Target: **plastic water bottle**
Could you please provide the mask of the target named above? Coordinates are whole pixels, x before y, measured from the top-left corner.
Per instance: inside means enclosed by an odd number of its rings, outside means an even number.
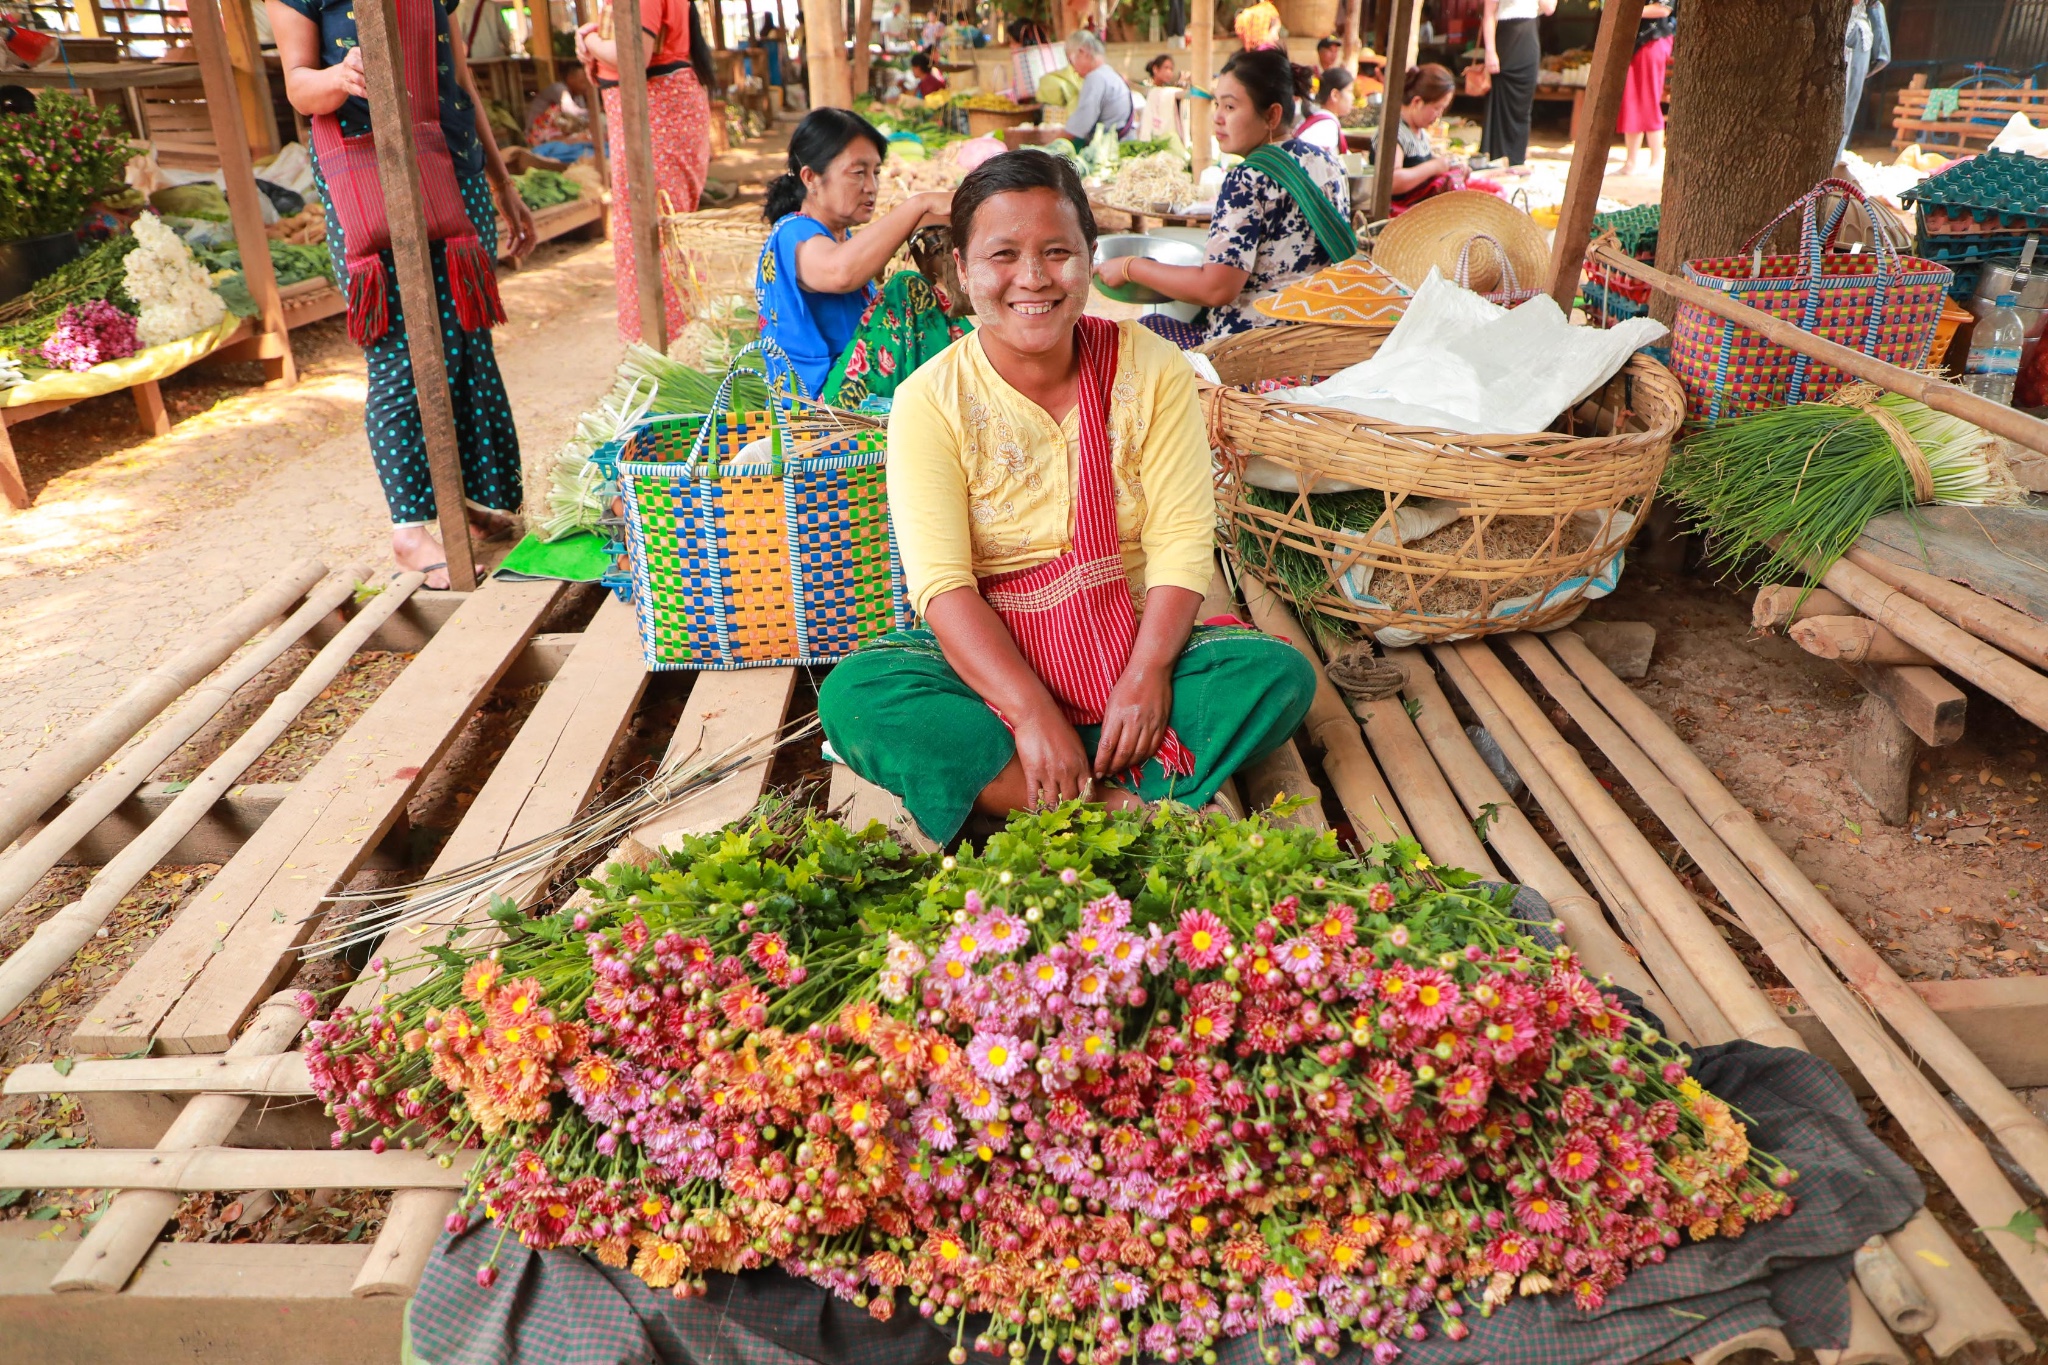
[[[2014,307],[2015,295],[2008,293],[1999,296],[1995,307],[1976,323],[1966,362],[1966,385],[1972,392],[2002,405],[2011,405],[2024,341],[2024,326]]]

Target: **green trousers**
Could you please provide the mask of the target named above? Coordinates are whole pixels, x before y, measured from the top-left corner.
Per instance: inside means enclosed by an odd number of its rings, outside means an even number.
[[[970,813],[977,796],[1009,763],[1016,749],[1009,728],[950,666],[931,632],[915,629],[882,636],[840,662],[826,678],[819,695],[819,716],[833,751],[859,775],[901,798],[924,834],[942,843],[952,840]],[[1175,668],[1170,724],[1196,759],[1192,777],[1173,777],[1153,758],[1141,767],[1138,794],[1148,801],[1169,797],[1196,807],[1208,801],[1235,770],[1275,748],[1298,728],[1314,694],[1314,671],[1297,650],[1283,640],[1241,627],[1196,627]],[[1078,734],[1092,755],[1101,727],[1081,726]]]

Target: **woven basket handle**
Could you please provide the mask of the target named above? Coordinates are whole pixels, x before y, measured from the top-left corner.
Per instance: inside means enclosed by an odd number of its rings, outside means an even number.
[[[1765,244],[1776,229],[1796,211],[1801,217],[1801,241],[1799,253],[1807,277],[1820,273],[1821,259],[1838,234],[1851,203],[1860,208],[1871,235],[1881,274],[1887,277],[1899,268],[1896,248],[1860,186],[1849,180],[1829,177],[1788,206],[1747,240],[1742,250],[1751,256],[1753,278],[1760,274]],[[1818,221],[1819,205],[1830,195],[1838,195],[1841,201],[1831,214],[1824,229]]]
[[[692,478],[696,477],[717,415],[731,412],[732,394],[737,377],[743,373],[755,375],[770,386],[769,414],[771,423],[771,473],[780,475],[783,449],[787,439],[787,421],[782,404],[775,401],[767,360],[773,358],[781,362],[800,396],[809,401],[807,388],[801,376],[778,343],[764,336],[740,349],[732,358],[704,420],[700,425],[685,467]],[[761,358],[759,368],[748,368],[745,363],[749,355]]]
[[[1456,282],[1460,287],[1469,289],[1469,256],[1474,244],[1483,241],[1492,246],[1501,274],[1501,282],[1493,292],[1515,292],[1519,290],[1519,283],[1513,264],[1503,246],[1495,237],[1485,233],[1476,233],[1461,245],[1456,270]]]

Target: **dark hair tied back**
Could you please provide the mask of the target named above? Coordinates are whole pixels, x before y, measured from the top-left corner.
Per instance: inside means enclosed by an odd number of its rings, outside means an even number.
[[[791,136],[787,157],[787,171],[768,185],[763,216],[771,224],[800,209],[807,195],[800,171],[806,168],[821,176],[855,138],[864,138],[886,157],[888,143],[883,134],[858,113],[835,107],[821,107],[808,113]]]
[[[989,199],[1001,194],[1036,189],[1050,189],[1062,195],[1074,208],[1089,249],[1093,250],[1099,232],[1085,190],[1071,164],[1063,157],[1035,148],[1025,148],[993,156],[963,177],[951,200],[950,224],[954,246],[965,258],[977,213]]]
[[[1298,100],[1309,97],[1313,73],[1309,68],[1295,66],[1284,52],[1277,49],[1248,49],[1232,54],[1219,75],[1232,77],[1247,91],[1257,112],[1262,116],[1276,105],[1282,109],[1281,133],[1289,132],[1299,119]]]

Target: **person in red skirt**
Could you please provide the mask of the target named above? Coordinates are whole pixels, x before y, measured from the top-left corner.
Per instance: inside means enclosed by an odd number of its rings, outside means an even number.
[[[1676,0],[1661,3],[1645,3],[1636,38],[1636,47],[1623,91],[1618,124],[1626,148],[1622,175],[1635,175],[1641,172],[1640,156],[1647,138],[1650,174],[1661,175],[1664,158],[1664,89],[1676,25]]]
[[[712,82],[712,55],[691,0],[637,0],[644,40],[657,197],[665,212],[688,213],[697,209],[710,164],[709,101],[706,93]],[[602,18],[577,30],[578,53],[602,92],[611,172],[613,232],[619,332],[625,342],[643,337],[632,248],[631,206],[614,33],[614,6],[608,6]],[[674,336],[688,321],[679,297],[664,271],[663,292],[667,335]]]

